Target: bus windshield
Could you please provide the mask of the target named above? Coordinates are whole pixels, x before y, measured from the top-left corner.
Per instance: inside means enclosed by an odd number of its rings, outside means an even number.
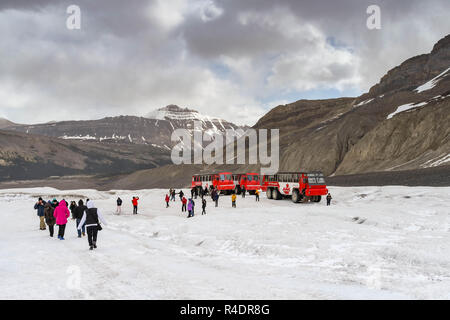
[[[323,185],[325,184],[325,180],[323,174],[319,173],[311,173],[307,174],[308,179],[308,183],[311,185]]]
[[[231,180],[232,178],[231,174],[220,174],[220,181],[222,181]]]

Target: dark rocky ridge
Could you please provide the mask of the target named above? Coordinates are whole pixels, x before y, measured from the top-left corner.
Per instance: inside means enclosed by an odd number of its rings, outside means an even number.
[[[140,169],[151,168],[168,164],[171,158],[159,148],[141,145],[103,144],[95,142],[71,141],[36,135],[32,135],[16,132],[0,130],[0,181],[27,179],[38,179],[47,177],[80,174],[112,174],[132,172]]]

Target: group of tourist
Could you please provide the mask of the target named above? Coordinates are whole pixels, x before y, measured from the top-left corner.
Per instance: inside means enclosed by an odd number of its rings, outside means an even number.
[[[58,240],[65,240],[64,235],[65,237],[66,226],[71,215],[72,215],[72,219],[76,221],[76,227],[78,238],[81,238],[87,235],[89,247],[90,250],[97,248],[97,233],[102,229],[101,224],[102,222],[106,226],[106,222],[92,200],[87,199],[86,206],[81,198],[77,203],[71,200],[70,207],[64,198],[59,202],[55,197],[53,200],[45,201],[40,197],[34,207],[37,211],[37,214],[40,219],[40,230],[46,230],[46,225],[48,226],[50,238],[54,236],[54,226],[58,225]]]

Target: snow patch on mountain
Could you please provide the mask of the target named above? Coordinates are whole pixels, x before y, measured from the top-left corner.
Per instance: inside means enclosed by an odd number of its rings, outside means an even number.
[[[450,71],[450,67],[437,76],[424,84],[416,88],[414,91],[417,91],[417,93],[421,93],[421,92],[429,90],[436,86],[439,81],[443,78],[446,73]]]
[[[430,160],[429,160],[421,165],[421,167],[426,168],[432,167],[436,167],[448,162],[450,162],[450,152],[449,154],[445,154],[445,153],[437,157]]]
[[[387,116],[387,119],[390,119],[397,114],[408,110],[417,108],[423,106],[427,104],[427,102],[422,102],[420,103],[411,103],[402,105],[397,108],[396,111],[395,111]]]
[[[361,102],[356,105],[353,106],[354,108],[362,106],[367,104],[373,101],[375,99],[373,98],[371,99],[365,100]]]
[[[61,138],[65,140],[97,140],[97,137],[89,135],[81,136],[83,135],[76,136],[72,136],[65,135],[58,137]]]

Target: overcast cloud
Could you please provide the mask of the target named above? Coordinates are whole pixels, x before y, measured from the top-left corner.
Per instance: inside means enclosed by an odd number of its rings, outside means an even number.
[[[171,104],[194,108],[203,113],[224,118],[237,123],[251,125],[270,108],[307,97],[322,98],[358,95],[368,90],[390,69],[411,56],[429,52],[434,44],[450,31],[450,1],[446,0],[372,0],[311,1],[291,0],[278,1],[264,0],[94,0],[53,1],[49,0],[0,0],[0,115],[20,124],[72,119],[92,119],[123,114],[144,115],[155,109]],[[382,30],[366,29],[366,9],[371,3],[381,6]],[[81,7],[81,30],[67,30],[66,25],[66,9],[71,3]]]

